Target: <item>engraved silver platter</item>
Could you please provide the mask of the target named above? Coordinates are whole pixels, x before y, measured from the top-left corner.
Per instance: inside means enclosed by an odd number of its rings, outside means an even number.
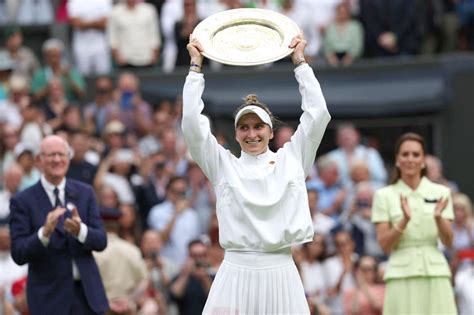
[[[224,64],[240,66],[251,66],[268,63],[281,59],[292,53],[293,49],[288,48],[292,38],[300,33],[300,30],[296,23],[284,15],[271,10],[243,8],[219,12],[210,16],[198,24],[193,31],[193,36],[199,40],[203,47],[203,55],[208,58]]]

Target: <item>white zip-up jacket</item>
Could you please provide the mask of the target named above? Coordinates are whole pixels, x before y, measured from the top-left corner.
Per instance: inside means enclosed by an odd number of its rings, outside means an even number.
[[[241,152],[241,157],[237,158],[228,150],[219,145],[211,132],[208,118],[201,114],[204,107],[201,97],[204,90],[205,83],[203,74],[190,71],[186,79],[183,92],[183,109],[182,128],[186,144],[192,157],[213,184],[217,199],[217,214],[219,225],[219,240],[222,247],[227,250],[252,251],[265,252],[278,250],[292,245],[311,241],[314,234],[308,202],[305,180],[315,159],[316,152],[330,118],[320,86],[310,66],[304,63],[295,69],[295,74],[302,97],[303,114],[300,118],[300,123],[291,140],[275,153],[269,150],[262,154],[254,156]]]

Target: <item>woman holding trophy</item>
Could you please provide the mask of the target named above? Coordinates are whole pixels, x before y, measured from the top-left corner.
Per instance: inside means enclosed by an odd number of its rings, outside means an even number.
[[[302,113],[299,126],[290,141],[275,153],[270,150],[267,143],[273,138],[274,118],[268,107],[260,102],[256,95],[248,95],[234,117],[235,137],[241,148],[241,154],[239,158],[221,146],[211,132],[209,121],[202,113],[205,104],[201,99],[205,83],[202,68],[204,48],[197,39],[192,37],[187,47],[191,60],[190,71],[186,79],[183,92],[183,110],[182,129],[190,154],[212,183],[217,197],[217,215],[219,223],[220,243],[225,250],[225,257],[210,290],[203,314],[310,314],[300,277],[291,256],[291,245],[313,241],[314,232],[308,204],[305,181],[315,159],[316,152],[330,118],[320,86],[312,70],[304,58],[305,40],[301,34],[294,37],[288,47],[293,50],[291,58],[295,67],[294,71],[302,98]]]

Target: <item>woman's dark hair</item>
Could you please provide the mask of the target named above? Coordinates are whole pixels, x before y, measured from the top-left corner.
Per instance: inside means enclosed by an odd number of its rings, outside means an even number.
[[[244,103],[238,107],[234,113],[234,117],[236,117],[237,113],[243,108],[247,106],[251,106],[252,105],[257,106],[263,109],[269,116],[271,120],[274,130],[276,125],[281,125],[282,123],[278,118],[273,115],[266,104],[260,102],[257,95],[255,94],[248,94],[244,99]]]
[[[417,142],[421,145],[423,153],[423,155],[426,155],[426,147],[424,138],[420,135],[416,133],[412,132],[407,132],[409,133],[402,134],[398,139],[395,145],[395,161],[400,149],[402,144],[407,141],[413,141]],[[399,180],[401,176],[399,168],[395,166],[392,172],[390,183],[390,184],[394,184],[395,183]],[[424,167],[421,171],[421,176],[425,176],[426,174],[426,167]]]

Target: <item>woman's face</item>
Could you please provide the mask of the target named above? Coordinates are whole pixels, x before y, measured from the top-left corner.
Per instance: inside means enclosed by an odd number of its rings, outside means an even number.
[[[236,129],[236,140],[240,145],[241,149],[246,153],[252,155],[257,155],[265,152],[268,148],[269,141],[273,138],[273,132],[271,128],[266,124],[255,114],[250,113],[245,115],[238,121]]]
[[[374,283],[376,278],[376,271],[377,273],[376,267],[376,263],[372,257],[363,257],[360,262],[359,269],[358,269],[362,276],[364,280],[368,283]]]
[[[419,142],[412,140],[407,140],[401,144],[399,151],[396,157],[396,164],[400,171],[401,176],[413,176],[420,175],[422,170],[425,166],[425,157],[422,146]]]

